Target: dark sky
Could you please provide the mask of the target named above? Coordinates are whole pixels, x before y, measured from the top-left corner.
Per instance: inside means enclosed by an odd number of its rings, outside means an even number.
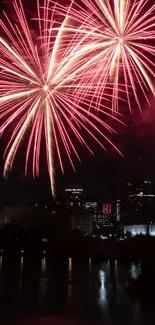
[[[67,160],[64,160],[65,170],[64,176],[60,171],[57,160],[55,158],[56,172],[56,181],[57,195],[62,195],[66,186],[74,184],[78,184],[83,185],[86,195],[107,200],[115,199],[120,197],[122,187],[125,181],[137,177],[143,179],[148,179],[155,180],[155,126],[154,100],[150,95],[151,107],[145,104],[143,117],[133,106],[133,115],[131,116],[126,112],[124,110],[126,126],[119,128],[116,124],[117,135],[113,137],[114,142],[120,149],[124,155],[124,159],[113,151],[109,146],[106,153],[98,146],[94,144],[93,145],[95,156],[90,155],[86,150],[81,150],[79,146],[79,151],[81,157],[82,163],[76,163],[76,174],[72,169]],[[43,161],[43,165],[40,178],[33,182],[31,174],[26,180],[23,176],[24,167],[22,163],[22,148],[21,151],[17,157],[14,168],[7,181],[4,181],[1,176],[1,197],[5,200],[9,199],[40,198],[45,199],[50,197],[50,188],[47,173],[46,166]],[[0,159],[1,175],[2,175],[3,162],[2,158],[4,146],[0,141]]]
[[[56,162],[56,181],[57,195],[63,195],[65,187],[74,184],[79,184],[83,186],[86,195],[108,200],[119,198],[121,193],[122,187],[125,181],[135,178],[155,180],[154,165],[155,167],[155,136],[154,123],[152,122],[143,123],[126,127],[126,133],[115,136],[116,142],[124,154],[124,158],[121,157],[109,148],[109,149],[105,154],[102,149],[95,145],[95,156],[90,155],[86,150],[81,152],[82,163],[76,163],[76,172],[73,171],[69,163],[65,162],[65,173],[63,176]],[[22,152],[22,148],[21,151],[17,157],[13,170],[8,179],[3,186],[3,191],[2,195],[6,199],[14,197],[17,199],[32,198],[39,199],[50,198],[50,188],[45,163],[41,172],[40,178],[33,181],[31,173],[26,179],[23,176],[24,165],[20,163],[20,159]]]

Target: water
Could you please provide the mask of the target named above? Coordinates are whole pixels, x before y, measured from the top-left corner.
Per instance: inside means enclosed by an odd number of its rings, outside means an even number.
[[[140,263],[135,264],[134,261],[123,266],[116,260],[111,264],[109,260],[102,263],[94,263],[91,259],[79,262],[70,258],[65,261],[55,260],[49,264],[44,257],[39,265],[25,265],[22,257],[21,264],[17,266],[3,265],[1,257],[0,260],[0,315],[1,319],[23,319],[26,317],[50,317],[54,316],[58,317],[105,321],[103,324],[155,324],[155,318],[154,314],[155,306],[155,301],[149,300],[144,297],[133,296],[129,296],[126,286],[130,278],[136,279],[141,273],[141,267]]]

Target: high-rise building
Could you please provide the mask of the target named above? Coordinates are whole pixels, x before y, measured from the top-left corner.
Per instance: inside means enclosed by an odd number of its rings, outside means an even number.
[[[116,203],[116,221],[119,222],[121,218],[121,200],[117,200]]]
[[[93,227],[92,220],[92,216],[91,211],[84,209],[86,208],[81,208],[75,207],[72,210],[72,230],[78,230],[84,233],[91,234],[92,232]]]
[[[98,207],[94,213],[93,214],[93,231],[96,233],[101,234],[108,233],[108,227],[111,234],[111,229],[112,229],[114,225],[113,214],[113,208],[112,203],[100,203],[98,206]]]
[[[85,206],[85,203],[83,193],[83,188],[80,186],[70,186],[70,187],[65,189],[65,196],[66,206],[71,208],[76,207],[77,207],[81,208]]]
[[[153,185],[151,181],[145,180],[146,181],[141,181],[127,182],[124,187],[122,195],[121,206],[121,219],[125,227],[129,232],[129,226],[132,226],[130,231],[135,233],[133,234],[145,233],[149,233],[149,225],[154,223],[155,221],[155,193]]]

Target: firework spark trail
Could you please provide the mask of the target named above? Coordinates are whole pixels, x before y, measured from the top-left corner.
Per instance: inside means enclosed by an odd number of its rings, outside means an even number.
[[[85,60],[82,69],[85,70],[85,77],[88,76],[87,82],[91,85],[95,82],[97,77],[99,81],[99,90],[96,87],[95,94],[99,91],[100,95],[104,93],[107,83],[112,82],[113,86],[112,94],[113,98],[112,107],[114,111],[118,111],[118,100],[120,89],[120,83],[124,84],[125,92],[121,95],[126,97],[130,111],[131,111],[131,94],[135,100],[141,112],[141,106],[137,90],[139,88],[149,103],[147,93],[149,88],[155,96],[155,89],[153,84],[155,76],[155,66],[154,62],[155,46],[152,45],[155,39],[155,5],[151,5],[151,0],[121,0],[117,1],[113,0],[81,0],[81,6],[75,0],[69,11],[70,20],[64,29],[72,36],[72,55],[75,50],[77,56],[81,57],[80,60]],[[65,13],[64,9],[60,4],[58,9],[63,16]],[[94,78],[94,71],[96,68],[96,78]],[[101,82],[104,85],[101,92]],[[101,104],[99,99],[98,106]]]
[[[92,153],[91,147],[84,138],[84,131],[101,146],[105,149],[103,142],[104,140],[111,144],[120,154],[119,151],[106,135],[106,131],[111,133],[115,131],[104,120],[104,116],[111,117],[115,120],[120,122],[119,117],[111,115],[111,108],[107,104],[111,102],[109,91],[111,87],[111,83],[107,83],[103,96],[103,84],[93,80],[93,84],[90,83],[90,77],[88,72],[85,79],[85,73],[87,62],[81,53],[82,46],[85,41],[81,41],[78,34],[70,39],[70,35],[65,31],[70,22],[70,18],[67,14],[71,11],[71,6],[60,15],[61,19],[58,23],[55,18],[59,6],[55,4],[52,10],[50,8],[50,0],[45,0],[42,8],[37,0],[37,5],[38,17],[30,22],[33,26],[37,21],[38,31],[38,35],[29,27],[22,4],[21,0],[15,0],[13,3],[15,12],[17,19],[11,20],[8,15],[4,12],[4,19],[0,21],[1,30],[0,43],[0,132],[1,136],[14,122],[15,126],[6,147],[5,154],[4,174],[5,176],[12,167],[16,153],[27,131],[29,131],[29,136],[26,154],[25,173],[26,175],[31,155],[32,157],[32,164],[33,176],[39,175],[40,156],[43,138],[45,137],[46,153],[52,193],[55,196],[54,172],[53,151],[54,145],[56,148],[62,172],[64,168],[61,150],[61,144],[63,144],[65,151],[72,166],[74,169],[73,154],[80,160],[74,141],[76,139]],[[98,99],[101,103],[98,112],[103,119],[95,114],[96,104],[94,97],[96,90]],[[87,41],[88,53],[90,49]]]

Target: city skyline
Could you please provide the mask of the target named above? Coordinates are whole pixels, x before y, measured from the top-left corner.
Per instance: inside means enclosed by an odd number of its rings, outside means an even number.
[[[0,0],[0,195],[0,325],[42,325],[92,325],[155,324],[154,278],[155,270],[155,64],[155,0]]]
[[[143,94],[141,83],[139,83],[140,79],[136,77],[133,69],[133,75],[138,82],[137,85],[136,90],[133,89],[134,94],[133,99],[122,102],[120,100],[118,107],[126,126],[120,125],[115,126],[112,120],[112,128],[116,129],[117,135],[112,135],[110,139],[116,146],[124,156],[122,159],[110,146],[110,143],[107,147],[107,153],[104,153],[95,143],[91,143],[91,150],[95,153],[95,157],[89,155],[82,147],[79,151],[79,155],[82,159],[82,167],[76,160],[75,165],[77,171],[76,175],[69,166],[69,169],[67,159],[64,154],[66,148],[70,158],[73,152],[73,147],[68,151],[69,145],[68,139],[72,139],[70,132],[72,128],[70,122],[69,123],[70,127],[63,133],[61,128],[61,136],[56,137],[55,146],[52,145],[52,150],[54,149],[54,155],[50,154],[50,158],[48,157],[52,171],[50,167],[50,179],[52,180],[56,179],[57,195],[61,194],[63,188],[69,183],[80,183],[88,190],[88,195],[105,196],[108,198],[118,197],[121,190],[122,185],[127,179],[132,178],[138,173],[138,177],[149,178],[153,178],[155,146],[155,136],[154,127],[155,115],[153,110],[154,106],[154,100],[153,95],[151,95],[152,84],[147,77],[147,72],[143,73],[145,69],[141,69],[141,63],[143,66],[143,60],[141,56],[138,56],[138,61],[134,61],[139,69],[139,73],[150,86],[151,84],[150,90],[147,95],[151,103],[151,107],[149,107],[146,100],[143,104]],[[44,186],[44,195],[49,197],[49,181],[42,181],[42,179],[47,179],[47,166],[45,162],[46,161],[45,148],[51,148],[49,145],[49,141],[53,136],[49,138],[50,131],[49,120],[47,117],[48,131],[48,141],[46,141],[46,145],[41,147],[41,178],[35,182],[32,181],[30,186],[24,184],[29,183],[29,179],[25,181],[18,182],[24,172],[24,167],[23,169],[25,155],[28,158],[26,154],[32,152],[27,148],[26,143],[27,138],[22,136],[26,130],[27,124],[23,125],[21,135],[19,131],[20,142],[17,136],[15,140],[13,146],[15,153],[21,140],[22,140],[23,149],[17,154],[17,158],[13,167],[12,173],[9,177],[7,188],[12,188],[12,192],[21,192],[19,189],[18,183],[28,186],[30,195],[37,195],[37,191],[40,192],[37,188],[39,185],[41,191]],[[147,63],[150,73],[152,74],[149,64],[152,59],[148,59],[147,55],[150,55],[149,49],[154,50],[153,46],[154,32],[154,25],[147,26],[146,29],[151,29],[151,42],[146,32],[145,42],[142,34],[141,33],[141,25],[136,30],[139,36],[140,44],[145,43],[146,58],[147,62],[144,66],[146,69]],[[118,62],[118,73],[123,72],[124,76],[129,74],[129,83],[131,83],[131,77],[128,69],[124,66],[122,71],[121,68],[121,62],[117,52],[120,47],[126,51],[126,45],[130,47],[125,34],[124,39],[120,37],[120,27],[122,22],[121,20],[118,29],[119,37],[115,37],[115,46]],[[3,39],[5,33],[2,33],[1,44],[2,53],[4,50],[5,62],[6,66],[2,68],[9,73],[13,70],[7,70],[8,59],[10,61],[10,54],[14,56],[15,62],[17,58],[15,52],[5,51],[5,48],[11,49],[10,45],[5,45],[7,44]],[[10,128],[2,138],[1,137],[0,150],[1,162],[2,162],[2,154],[4,151],[6,143],[9,143],[10,133],[12,130],[13,124]],[[33,170],[32,174],[38,174],[39,170],[39,165],[38,152],[34,145],[33,158]],[[11,168],[11,160],[13,163],[14,154],[10,147],[9,155],[6,161],[6,163],[1,163],[1,167],[4,167],[4,171],[9,170],[9,165]],[[100,104],[100,109],[106,105],[106,101],[102,103],[99,99],[97,94],[97,97],[93,105],[99,108],[98,99]],[[1,107],[5,109],[5,100],[10,98],[6,97],[2,89],[1,100]],[[58,167],[60,160],[65,167],[65,174],[63,177]],[[144,26],[147,22],[149,24],[153,19],[145,21],[145,17],[141,7],[142,1],[139,5],[140,11],[142,15],[142,21],[144,18]],[[131,38],[134,46],[136,46],[135,39],[132,34],[130,36],[130,22],[127,22],[129,35]],[[75,124],[77,127],[77,116],[70,110],[71,117],[71,121],[75,119],[76,120]],[[104,123],[108,126],[111,119],[107,113]],[[14,41],[14,45],[18,53],[18,47],[14,31],[13,29]],[[118,14],[115,18],[112,23],[113,27],[117,23],[117,19],[122,19]],[[117,95],[115,99],[114,93],[110,95],[111,101],[117,103]],[[104,88],[106,87],[108,79],[107,80],[109,70],[106,64],[106,70],[107,76],[105,81]],[[42,90],[44,95],[48,89],[48,86],[43,84]],[[1,131],[2,134],[7,124],[2,122]],[[96,128],[98,117],[95,117],[95,122],[94,127],[91,123],[91,128]],[[124,4],[126,11],[125,20],[129,14],[128,10],[129,8],[125,6],[125,1]],[[126,86],[126,94],[128,98],[128,86],[125,79],[124,81]],[[65,150],[62,150],[61,138],[63,138],[63,144],[65,144]],[[34,14],[36,9],[32,7],[29,13]],[[97,143],[101,141],[101,145],[104,145],[100,137],[97,137]],[[24,49],[23,42],[21,41],[23,52],[21,50],[21,57],[25,50]],[[12,82],[11,75],[9,75],[10,88],[12,87],[11,80]],[[83,91],[79,98],[83,101],[84,100]],[[129,104],[131,104],[132,112],[132,116],[130,115]],[[87,123],[85,130],[88,129],[89,119],[86,119]],[[84,53],[87,53],[87,49],[83,43]],[[142,117],[139,111],[140,106],[142,109],[143,113]],[[95,68],[97,73],[101,70],[98,66]],[[102,124],[102,128],[100,135],[104,130],[105,124]],[[113,61],[112,59],[110,73],[113,69]],[[12,73],[22,76],[16,70]],[[116,83],[117,91],[121,91],[118,87],[118,80]],[[21,80],[17,80],[22,87],[23,84]],[[105,8],[102,13],[107,17]],[[93,57],[96,61],[96,52],[94,52]],[[115,83],[113,79],[111,80],[113,88]],[[56,177],[52,177],[54,168]],[[62,152],[62,159],[60,159],[59,152]],[[113,70],[114,75],[116,78],[116,69]],[[83,110],[85,110],[86,103],[84,101]],[[5,32],[7,30],[2,23],[2,26]],[[56,147],[57,148],[59,159],[56,155]],[[99,90],[100,84],[97,83],[97,89]],[[86,134],[85,140],[88,141],[88,135]],[[12,118],[7,121],[12,124]],[[57,5],[61,13],[61,6]],[[87,30],[85,28],[83,32],[87,34]],[[98,38],[100,34],[100,29],[98,29]],[[135,79],[131,84],[135,86]],[[66,127],[66,123],[62,123],[64,128]],[[79,131],[82,133],[79,135],[83,137],[83,131]],[[104,31],[101,37],[105,38]],[[104,46],[101,50],[104,55]],[[10,19],[14,21],[11,13]],[[8,38],[10,38],[10,34],[8,29]],[[132,53],[133,60],[135,60],[134,54]],[[154,7],[150,7],[151,13]],[[28,8],[26,8],[25,14],[27,14]],[[26,123],[30,123],[30,117]],[[75,140],[75,148],[78,146]],[[49,156],[49,150],[47,150],[47,156]],[[149,1],[149,5],[151,6],[152,1]],[[108,46],[111,46],[109,40],[108,41]],[[147,48],[147,41],[150,42]],[[25,55],[23,57],[22,64],[24,61]],[[135,97],[139,98],[138,103]],[[70,14],[74,14],[71,9]],[[27,86],[29,93],[29,83]],[[88,132],[90,136],[92,130]],[[36,188],[32,185],[36,183]],[[89,54],[88,56],[88,62],[90,59]],[[64,4],[67,2],[63,1],[61,2]],[[115,12],[118,9],[116,5]],[[3,86],[3,77],[1,80]],[[17,87],[14,90],[16,94]],[[40,139],[42,139],[41,134],[40,132]],[[90,28],[90,36],[92,35]],[[13,39],[13,35],[9,41]],[[18,55],[18,59],[20,62],[20,58]],[[4,80],[6,76],[4,72]],[[136,16],[133,19],[137,20]],[[121,56],[123,61],[122,51]],[[116,28],[115,29],[114,35],[115,36]],[[110,38],[114,36],[109,35]],[[23,66],[25,70],[25,63]],[[53,124],[54,129],[55,131],[55,126]],[[147,13],[147,7],[145,9]],[[79,24],[81,23],[79,18]],[[34,54],[32,50],[32,56]],[[89,72],[91,67],[89,66]],[[47,110],[49,105],[47,104]],[[108,109],[112,109],[113,106]],[[63,134],[67,134],[64,137]],[[36,173],[34,171],[36,167]],[[31,192],[31,186],[33,189]],[[130,9],[132,10],[132,5]],[[129,58],[131,54],[131,50],[130,53]],[[16,95],[18,98],[18,93]],[[13,118],[15,118],[15,113]],[[29,169],[28,172],[30,174]]]

